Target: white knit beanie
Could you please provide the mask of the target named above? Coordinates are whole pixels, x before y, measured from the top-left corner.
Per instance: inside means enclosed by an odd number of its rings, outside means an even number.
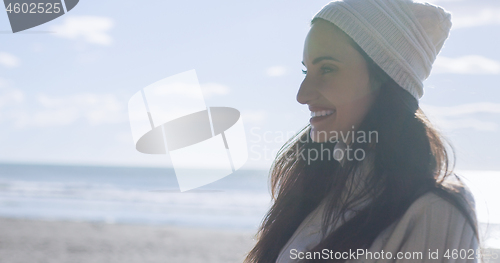
[[[408,0],[339,0],[330,2],[321,9],[313,18],[322,18],[336,25],[354,40],[374,61],[380,67],[398,84],[419,100],[423,95],[423,82],[430,74],[432,65],[449,34],[451,26],[451,15],[440,7],[425,3],[418,3]]]

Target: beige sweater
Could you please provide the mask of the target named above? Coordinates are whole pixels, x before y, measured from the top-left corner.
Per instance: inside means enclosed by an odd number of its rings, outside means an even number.
[[[349,255],[336,253],[333,251],[323,251],[315,255],[311,253],[305,253],[321,241],[321,223],[325,205],[324,201],[311,213],[304,220],[281,251],[276,263],[282,263],[297,262],[299,258],[328,258],[343,257],[349,259],[345,262],[439,262],[481,262],[477,259],[478,242],[474,235],[473,228],[467,223],[466,219],[457,208],[445,200],[433,193],[426,193],[413,203],[402,217],[380,233],[368,250],[352,251]],[[472,195],[468,192],[463,193],[473,203]],[[366,173],[367,165],[357,173],[361,174]],[[346,215],[347,220],[352,217],[353,213],[348,211]]]

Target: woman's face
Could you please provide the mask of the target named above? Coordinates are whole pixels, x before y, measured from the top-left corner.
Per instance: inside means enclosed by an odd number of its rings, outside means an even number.
[[[303,56],[303,63],[307,70],[306,76],[301,85],[297,95],[297,101],[302,104],[307,104],[311,113],[310,123],[312,127],[311,132],[312,140],[316,142],[324,142],[328,140],[342,140],[342,135],[347,138],[356,130],[373,103],[375,96],[375,87],[371,87],[367,62],[363,57],[350,43],[349,37],[337,27],[329,22],[319,19],[312,26],[305,40]]]

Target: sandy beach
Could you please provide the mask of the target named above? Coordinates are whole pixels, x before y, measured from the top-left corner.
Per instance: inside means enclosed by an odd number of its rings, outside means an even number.
[[[80,222],[52,221],[41,221],[18,219],[9,219],[1,218],[0,223],[0,263],[81,263],[85,262],[98,263],[111,263],[115,262],[126,263],[136,263],[174,262],[178,263],[205,262],[221,263],[230,262],[242,262],[246,253],[251,249],[254,243],[253,238],[254,233],[242,231],[192,228],[159,226],[130,225]]]
[[[229,263],[242,262],[246,253],[254,246],[253,232],[247,231],[161,226],[115,224],[80,222],[52,221],[0,218],[0,263],[115,263],[152,263],[161,262],[192,263],[197,262],[212,263]],[[489,250],[483,263],[499,263],[500,250]]]

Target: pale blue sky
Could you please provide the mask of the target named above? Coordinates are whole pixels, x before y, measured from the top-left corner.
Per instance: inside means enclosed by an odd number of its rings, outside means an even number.
[[[297,103],[295,96],[303,77],[301,73],[302,50],[310,19],[327,1],[177,1],[82,1],[64,16],[40,26],[17,34],[0,33],[0,162],[153,166],[169,166],[169,156],[140,154],[134,147],[127,115],[127,100],[142,88],[161,79],[192,69],[196,70],[208,106],[227,106],[241,110],[249,144],[249,160],[244,168],[269,168],[272,157],[270,151],[279,149],[284,140],[280,135],[295,132],[308,123],[309,112],[306,106]],[[430,2],[440,5],[451,12],[454,25],[430,77],[425,83],[425,94],[421,101],[424,109],[452,142],[457,151],[459,169],[500,170],[499,132],[500,128],[500,51],[500,5],[499,1],[443,0]],[[0,32],[10,30],[6,13],[0,11]],[[265,134],[270,143],[255,142]],[[265,145],[269,150],[266,157],[262,149]]]

